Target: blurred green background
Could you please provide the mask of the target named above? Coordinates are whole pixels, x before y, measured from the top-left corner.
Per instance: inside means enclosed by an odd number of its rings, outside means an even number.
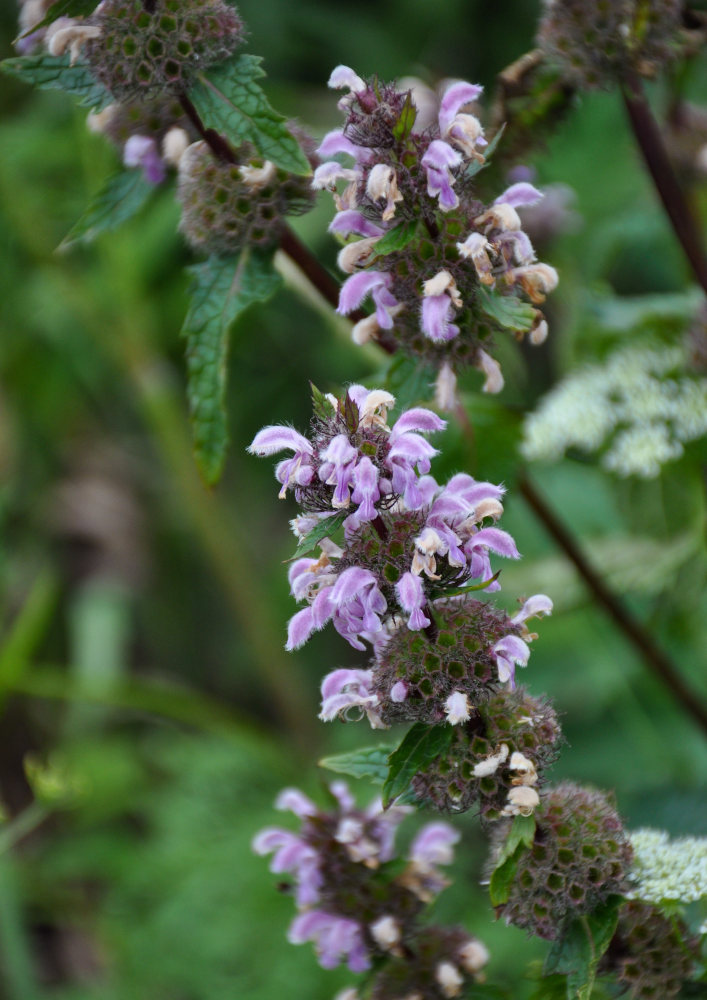
[[[293,611],[282,562],[291,555],[293,502],[278,502],[270,463],[246,456],[245,447],[262,424],[288,420],[303,429],[309,417],[308,378],[326,391],[371,375],[383,360],[352,346],[343,328],[292,290],[241,318],[233,331],[229,399],[231,446],[224,482],[212,494],[203,489],[192,462],[179,331],[187,304],[186,251],[176,231],[178,212],[168,188],[138,218],[90,248],[59,254],[54,250],[116,162],[112,150],[85,128],[85,114],[59,93],[37,92],[3,77],[0,104],[0,597],[4,640],[0,652],[0,787],[6,823],[0,832],[0,985],[7,1000],[221,1000],[225,997],[329,999],[352,976],[320,970],[309,947],[291,948],[283,937],[294,908],[248,845],[258,828],[276,821],[270,806],[279,787],[294,783],[314,795],[326,777],[313,764],[322,755],[376,741],[364,727],[318,723],[318,681],[329,668],[362,662],[335,634],[322,633],[296,654],[284,653],[285,622]],[[597,93],[580,101],[533,161],[540,183],[562,182],[574,188],[579,224],[542,247],[541,257],[559,268],[562,282],[550,305],[551,341],[532,356],[502,344],[507,386],[499,400],[469,396],[477,446],[473,456],[454,427],[446,433],[437,478],[461,469],[510,486],[503,526],[514,534],[525,560],[503,570],[501,600],[512,608],[518,596],[545,591],[556,600],[556,615],[543,623],[524,682],[555,699],[568,742],[553,773],[613,789],[627,823],[702,834],[707,827],[705,736],[680,709],[599,608],[517,493],[519,416],[561,373],[630,337],[678,341],[694,303],[686,269],[634,151],[617,96]],[[264,56],[272,104],[321,132],[337,125],[336,99],[324,86],[334,64],[349,63],[361,74],[463,77],[492,87],[495,74],[531,47],[538,3],[399,0],[382,5],[246,0],[239,6],[250,31],[249,49]],[[649,483],[612,479],[586,459],[533,470],[535,481],[594,561],[705,700],[705,484],[698,455],[693,452]],[[474,818],[466,815],[453,887],[436,904],[435,918],[463,923],[492,949],[489,977],[527,996],[524,969],[545,950],[516,930],[495,922],[478,880],[486,849]],[[297,221],[300,235],[330,264],[336,248],[326,233],[331,207],[324,197],[316,212]],[[8,2],[1,9],[2,54],[11,55],[16,13]],[[671,293],[668,310],[642,297],[627,320],[619,298]],[[704,66],[686,84],[694,99],[707,94]]]

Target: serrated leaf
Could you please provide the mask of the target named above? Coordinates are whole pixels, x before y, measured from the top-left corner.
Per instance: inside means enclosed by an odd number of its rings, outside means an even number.
[[[253,302],[266,300],[278,289],[281,279],[273,268],[273,251],[246,248],[239,255],[228,257],[212,257],[189,269],[193,279],[191,304],[182,331],[187,343],[188,394],[197,463],[206,482],[212,486],[218,481],[223,467],[227,442],[225,399],[229,329],[238,315]]]
[[[232,144],[237,145],[247,141],[253,144],[261,155],[283,169],[295,174],[306,175],[311,174],[311,168],[299,145],[284,124],[285,118],[271,107],[262,89],[256,81],[266,75],[260,66],[261,58],[250,54],[245,54],[198,75],[198,81],[191,90],[189,96],[206,125],[217,130]]]
[[[89,243],[102,232],[114,229],[137,213],[155,191],[155,186],[146,180],[140,170],[123,170],[110,177],[91,202],[86,210],[61,243],[59,249],[65,250],[80,242]]]
[[[623,900],[621,896],[612,896],[591,913],[572,920],[562,937],[554,943],[546,959],[545,973],[561,973],[567,975],[567,1000],[590,1000],[599,961],[609,946],[617,926],[619,907]]]
[[[389,771],[383,789],[383,803],[386,808],[395,799],[407,791],[414,775],[425,768],[433,759],[443,753],[449,747],[454,731],[452,725],[430,726],[424,723],[416,723],[406,734],[398,748],[391,753],[389,759]]]
[[[374,247],[374,253],[378,256],[384,256],[403,249],[414,239],[417,233],[418,225],[417,219],[412,221],[402,222],[386,233],[381,239],[377,241]]]
[[[319,766],[338,773],[345,774],[358,778],[367,777],[377,784],[383,784],[388,771],[388,757],[394,748],[387,744],[381,744],[374,746],[323,758],[319,762]]]
[[[532,306],[513,296],[504,296],[496,295],[479,286],[477,290],[477,301],[483,312],[497,323],[501,327],[517,332],[530,330],[535,323],[536,311]]]
[[[323,519],[303,538],[294,554],[287,562],[291,562],[307,554],[315,549],[324,538],[331,537],[341,526],[350,513],[349,509],[343,509]]]
[[[324,393],[319,390],[310,380],[310,386],[312,397],[314,416],[324,420],[328,419],[334,415],[334,406]]]
[[[80,105],[97,109],[105,107],[114,100],[108,91],[96,81],[85,64],[77,63],[72,66],[68,55],[57,57],[45,54],[32,55],[8,59],[0,64],[0,68],[5,72],[42,89],[59,89],[78,97]]]
[[[409,135],[414,125],[417,115],[417,110],[413,102],[411,93],[407,93],[399,118],[392,129],[395,141],[402,141]]]
[[[82,17],[91,14],[95,10],[97,5],[95,0],[55,0],[55,2],[51,5],[44,18],[35,24],[19,37],[25,38],[41,28],[51,24],[60,17],[68,17],[73,18]]]

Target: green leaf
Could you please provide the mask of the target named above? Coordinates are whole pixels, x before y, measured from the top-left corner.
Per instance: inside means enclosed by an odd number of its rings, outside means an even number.
[[[58,595],[57,583],[53,575],[48,571],[41,571],[35,579],[25,601],[5,636],[0,653],[0,695],[18,681],[26,671],[37,647],[44,637],[49,626],[55,609]]]
[[[477,302],[484,313],[502,327],[514,331],[526,331],[531,329],[535,322],[536,310],[529,304],[513,296],[503,296],[495,295],[484,288],[480,287],[477,290]]]
[[[315,549],[324,538],[331,537],[341,526],[346,518],[351,512],[347,509],[342,509],[328,517],[322,519],[302,540],[298,546],[294,554],[287,562],[291,562],[307,554]]]
[[[463,595],[476,591],[483,590],[498,579],[502,571],[500,568],[491,578],[474,585],[466,585],[450,589],[446,588],[437,590],[433,588],[430,595],[433,600],[437,597],[451,597]]]
[[[493,907],[503,905],[509,898],[510,890],[521,856],[533,843],[535,832],[535,820],[534,816],[525,817],[521,816],[515,816],[491,877],[489,888],[490,899]]]
[[[393,136],[396,141],[401,141],[407,138],[413,127],[417,116],[417,110],[412,100],[412,94],[408,92],[399,117],[393,128]]]
[[[190,92],[190,98],[207,126],[221,133],[235,146],[247,141],[253,144],[261,155],[283,169],[295,174],[306,175],[311,173],[310,165],[297,142],[283,123],[286,119],[270,106],[264,93],[256,80],[266,75],[260,66],[261,57],[245,54],[206,72],[198,74],[198,81]]]
[[[424,723],[416,723],[410,729],[396,750],[391,753],[389,759],[389,771],[383,789],[383,803],[386,808],[396,798],[406,792],[414,775],[425,768],[432,760],[446,751],[450,744],[454,731],[451,725],[435,726],[431,727]]]
[[[85,64],[77,63],[71,66],[68,54],[58,57],[44,54],[7,59],[0,64],[0,68],[5,72],[42,89],[59,89],[78,97],[79,105],[99,109],[111,103],[113,99],[107,90],[96,81]]]
[[[69,17],[73,18],[86,16],[90,14],[95,10],[97,5],[95,0],[56,0],[50,7],[45,17],[30,28],[19,37],[25,38],[37,30],[51,24],[60,17]]]
[[[324,420],[331,418],[335,414],[335,409],[331,401],[327,398],[326,394],[322,392],[310,380],[310,387],[312,395],[313,409],[314,416]]]
[[[350,434],[355,434],[359,426],[360,416],[358,406],[348,392],[344,398],[343,415],[346,428]]]
[[[576,918],[570,923],[562,937],[552,945],[545,964],[545,973],[561,973],[567,975],[567,1000],[590,1000],[592,990],[599,961],[611,942],[618,922],[618,910],[624,899],[620,896],[612,896],[590,914]]]
[[[155,186],[146,180],[140,170],[124,170],[111,176],[91,202],[86,210],[61,243],[59,249],[65,250],[80,242],[90,243],[102,232],[112,230],[138,213],[155,191]]]
[[[403,249],[416,237],[418,226],[418,221],[414,220],[400,223],[390,230],[375,244],[374,251],[377,256],[383,256]]]
[[[484,160],[480,161],[475,160],[469,166],[465,172],[465,177],[472,177],[489,165],[491,159],[502,137],[506,127],[506,123],[503,123],[494,137],[483,150]]]
[[[391,361],[385,376],[385,388],[396,397],[396,412],[400,412],[423,400],[429,399],[431,394],[431,388],[434,383],[435,375],[433,370],[417,361],[399,354]]]
[[[358,778],[367,777],[377,784],[384,784],[388,770],[388,757],[394,749],[390,744],[379,744],[375,746],[323,758],[319,762],[319,766],[338,773],[345,774]]]
[[[544,977],[540,980],[536,989],[528,1000],[566,1000],[566,994],[567,990],[566,979],[565,975],[555,975],[548,977]]]
[[[211,486],[218,481],[222,471],[228,439],[226,426],[225,401],[229,329],[239,314],[253,302],[267,300],[279,287],[280,277],[273,269],[273,251],[247,248],[238,255],[229,257],[212,257],[189,269],[193,278],[192,299],[182,332],[187,342],[188,395],[193,429],[196,461],[205,480]]]

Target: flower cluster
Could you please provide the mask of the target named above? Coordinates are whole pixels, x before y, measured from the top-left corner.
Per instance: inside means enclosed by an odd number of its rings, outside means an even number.
[[[630,895],[643,901],[657,904],[666,903],[688,903],[707,898],[707,838],[683,837],[671,841],[667,832],[649,829],[642,829],[631,833],[630,837],[634,855],[633,866],[629,877],[632,887]]]
[[[192,127],[175,98],[167,96],[151,100],[122,103],[116,102],[98,112],[92,112],[86,121],[91,130],[108,138],[120,151],[124,166],[131,168],[141,168],[145,179],[156,186],[165,180],[169,167],[176,167],[189,144],[196,138]]]
[[[632,72],[651,77],[680,52],[679,35],[681,24],[682,4],[677,0],[613,0],[588,5],[584,0],[545,0],[545,12],[540,25],[538,40],[543,49],[556,59],[570,80],[582,87],[606,86]]]
[[[699,952],[699,941],[690,935],[688,929],[682,920],[675,916],[668,918],[658,908],[632,900],[621,907],[617,929],[607,954],[602,961],[603,972],[613,972],[631,1000],[668,1000],[679,995],[685,982],[691,977]]]
[[[636,475],[644,478],[657,477],[663,464],[683,455],[684,444],[702,437],[707,431],[707,379],[686,372],[686,353],[682,347],[656,348],[629,346],[616,351],[604,364],[586,367],[570,376],[548,393],[537,410],[526,419],[522,452],[528,460],[558,460],[568,449],[577,448],[587,452],[605,449],[601,459],[603,467],[625,476]]]
[[[349,91],[338,104],[346,117],[344,128],[327,134],[318,150],[324,161],[314,174],[313,186],[333,192],[337,212],[329,230],[348,241],[339,254],[339,266],[349,276],[342,286],[338,311],[347,316],[370,297],[376,311],[355,324],[352,337],[360,344],[386,330],[403,350],[438,370],[438,400],[451,409],[457,373],[470,365],[485,373],[484,391],[498,392],[504,384],[499,365],[487,351],[494,330],[510,330],[539,344],[547,336],[547,325],[538,307],[558,283],[554,268],[536,261],[533,247],[521,225],[518,208],[537,202],[543,195],[527,181],[513,184],[488,206],[477,198],[472,178],[484,163],[487,144],[481,123],[467,108],[477,100],[483,88],[461,81],[446,89],[431,125],[420,115],[412,93],[375,80],[364,81],[349,67],[336,67],[328,85]],[[354,162],[344,166],[331,158],[342,153]]]
[[[412,787],[419,801],[427,803],[442,812],[462,812],[477,806],[482,822],[487,823],[509,816],[530,815],[540,802],[539,790],[544,770],[555,760],[561,731],[555,712],[547,700],[533,697],[521,687],[513,691],[501,690],[476,707],[466,725],[456,727],[448,749],[420,768],[412,780]]]
[[[248,450],[263,456],[289,449],[294,456],[279,463],[275,471],[284,497],[290,488],[306,512],[292,523],[297,536],[305,540],[314,531],[322,550],[318,558],[304,556],[293,561],[288,575],[293,596],[308,603],[289,623],[287,649],[297,648],[328,622],[355,648],[364,650],[367,640],[377,656],[373,670],[335,671],[324,680],[322,717],[331,719],[350,708],[366,711],[374,726],[405,719],[459,723],[469,720],[473,702],[496,689],[499,682],[513,682],[515,665],[526,665],[529,656],[527,618],[551,611],[551,602],[542,594],[530,599],[513,619],[462,592],[460,600],[449,600],[449,591],[478,580],[474,589],[497,590],[499,585],[490,563],[490,551],[514,559],[519,555],[512,537],[494,525],[502,513],[503,488],[459,473],[441,487],[429,473],[431,458],[437,453],[425,436],[446,426],[435,413],[420,407],[404,411],[389,429],[386,414],[395,401],[388,392],[353,385],[343,399],[315,394],[315,417],[308,437],[287,426],[268,426],[257,434]],[[407,634],[423,634],[430,660],[425,677],[411,673],[417,655],[406,648]],[[329,537],[343,523],[343,548]]]
[[[337,781],[330,786],[335,808],[324,812],[298,790],[288,789],[281,793],[275,806],[290,810],[303,821],[299,834],[283,828],[267,828],[254,837],[253,848],[257,854],[272,854],[271,871],[294,877],[294,896],[299,912],[289,928],[289,941],[298,944],[313,940],[319,961],[324,968],[333,968],[345,961],[354,973],[388,962],[377,972],[371,995],[389,998],[408,996],[403,984],[427,979],[432,1000],[454,997],[479,974],[488,957],[485,946],[460,928],[420,927],[420,918],[424,910],[448,883],[438,867],[453,861],[453,846],[460,836],[444,823],[436,822],[424,826],[412,842],[405,866],[393,857],[395,831],[408,809],[396,806],[384,811],[379,800],[364,810],[358,809],[345,783]]]
[[[190,145],[179,162],[179,180],[177,196],[182,208],[180,228],[192,247],[200,252],[221,254],[236,252],[245,245],[264,246],[276,245],[281,237],[285,216],[301,214],[312,207],[313,195],[308,179],[290,173],[259,157],[254,149],[245,143],[233,151],[236,162],[217,160],[204,140]],[[308,137],[299,130],[295,130],[306,151]]]
[[[188,88],[198,68],[203,69],[229,58],[242,41],[244,29],[236,9],[221,0],[156,0],[149,11],[141,0],[102,0],[92,15],[76,30],[86,33],[83,44],[88,65],[98,81],[118,100],[152,97]]]
[[[508,900],[501,908],[503,919],[551,941],[560,936],[568,920],[589,913],[610,896],[624,891],[632,854],[631,846],[618,815],[606,796],[598,791],[566,782],[552,789],[546,794],[535,814],[536,826],[533,845],[521,854],[513,879]],[[503,830],[496,828],[498,839],[496,853],[504,841]]]

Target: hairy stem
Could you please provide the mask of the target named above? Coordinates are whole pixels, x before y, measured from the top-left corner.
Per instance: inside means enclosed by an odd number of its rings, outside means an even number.
[[[641,82],[636,76],[622,81],[621,90],[629,121],[643,158],[673,229],[698,282],[707,294],[707,263],[698,227],[672,166],[659,129],[643,91]]]
[[[537,490],[526,474],[519,480],[519,489],[527,504],[542,523],[555,542],[573,564],[596,600],[610,616],[621,631],[639,653],[644,662],[671,692],[675,699],[703,731],[707,733],[707,710],[698,697],[685,683],[676,667],[664,651],[658,647],[652,637],[632,615],[618,596],[610,589],[588,561],[574,537]]]

